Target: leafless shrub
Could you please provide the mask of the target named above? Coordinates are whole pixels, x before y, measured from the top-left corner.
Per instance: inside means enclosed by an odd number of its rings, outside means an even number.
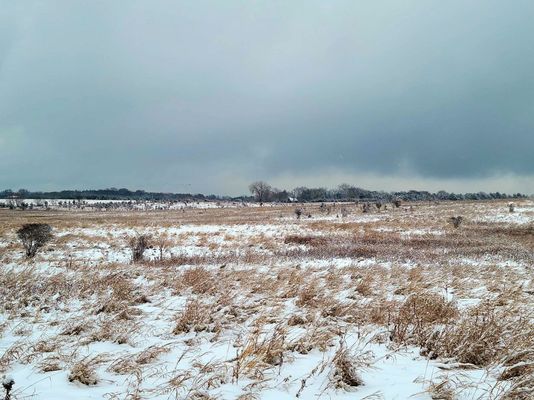
[[[23,225],[17,232],[17,237],[21,240],[28,258],[33,258],[39,249],[52,239],[52,229],[49,224],[41,223],[32,223]]]
[[[515,211],[515,207],[514,203],[510,202],[508,205],[509,211],[511,213],[513,213]]]
[[[159,260],[163,262],[164,254],[171,245],[171,241],[169,237],[166,233],[163,233],[159,235],[154,239],[154,244],[159,254]]]
[[[129,246],[132,252],[132,260],[134,263],[143,261],[144,256],[144,252],[149,248],[150,244],[150,239],[151,239],[149,235],[144,234],[142,235],[138,235],[129,239]]]
[[[464,219],[462,216],[453,216],[449,218],[450,223],[452,224],[454,228],[459,228],[462,223]]]
[[[297,219],[300,219],[303,212],[304,211],[300,208],[295,208],[294,212],[296,216]]]

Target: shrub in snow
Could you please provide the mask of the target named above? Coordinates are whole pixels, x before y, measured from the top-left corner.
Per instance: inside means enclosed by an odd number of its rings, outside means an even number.
[[[131,238],[129,242],[130,249],[132,250],[132,259],[133,263],[142,261],[144,257],[144,253],[150,246],[150,235],[139,235]]]
[[[159,260],[162,261],[164,257],[164,252],[170,247],[172,243],[169,237],[166,233],[163,233],[156,237],[154,242],[157,249],[159,253]]]
[[[514,203],[509,203],[508,208],[509,206],[509,212],[512,213],[515,211],[515,207]]]
[[[463,217],[461,216],[453,216],[452,218],[451,216],[449,220],[454,227],[455,228],[459,228],[459,227],[463,221]]]
[[[26,252],[26,256],[30,258],[34,257],[37,252],[39,248],[43,247],[52,237],[52,229],[50,225],[42,223],[32,223],[23,225],[17,232],[17,237],[21,240]]]
[[[301,208],[297,208],[294,210],[295,216],[296,214],[297,219],[300,219],[301,215],[302,215],[303,211]]]

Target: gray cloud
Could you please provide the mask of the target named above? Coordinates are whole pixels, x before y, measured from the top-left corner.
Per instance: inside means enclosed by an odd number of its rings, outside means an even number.
[[[248,181],[261,178],[292,187],[303,182],[334,186],[340,177],[375,188],[393,189],[394,183],[459,190],[494,186],[506,182],[507,190],[534,191],[534,157],[530,156],[534,143],[534,3],[525,0],[509,3],[493,0],[437,2],[271,1],[258,2],[174,1],[85,2],[81,1],[13,2],[0,0],[0,185],[5,188],[54,189],[123,186],[156,190],[243,193]]]

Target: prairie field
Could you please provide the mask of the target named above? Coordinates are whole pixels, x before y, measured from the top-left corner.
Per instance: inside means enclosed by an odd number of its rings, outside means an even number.
[[[158,211],[0,210],[0,374],[14,379],[11,399],[244,399],[534,399],[534,201],[518,200],[512,213],[506,201],[462,202],[420,202],[363,210],[360,204],[269,205],[249,207],[226,205]],[[28,260],[16,232],[25,223],[47,223],[53,228],[53,238]],[[141,260],[132,263],[131,238],[147,235],[149,245]],[[449,220],[456,216],[464,217],[457,228]],[[295,208],[303,210],[298,219]]]

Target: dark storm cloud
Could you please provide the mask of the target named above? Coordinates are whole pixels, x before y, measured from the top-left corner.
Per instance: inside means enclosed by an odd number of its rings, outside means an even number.
[[[243,193],[249,180],[263,178],[291,186],[290,175],[315,184],[338,184],[335,177],[342,176],[357,184],[362,177],[402,177],[402,183],[447,182],[456,191],[455,182],[501,182],[502,175],[518,181],[513,190],[532,191],[534,186],[525,187],[524,178],[534,175],[534,27],[534,4],[529,1],[473,1],[431,2],[427,1],[327,2],[170,1],[86,2],[80,1],[0,2],[0,186],[49,189],[121,186],[159,190]]]

